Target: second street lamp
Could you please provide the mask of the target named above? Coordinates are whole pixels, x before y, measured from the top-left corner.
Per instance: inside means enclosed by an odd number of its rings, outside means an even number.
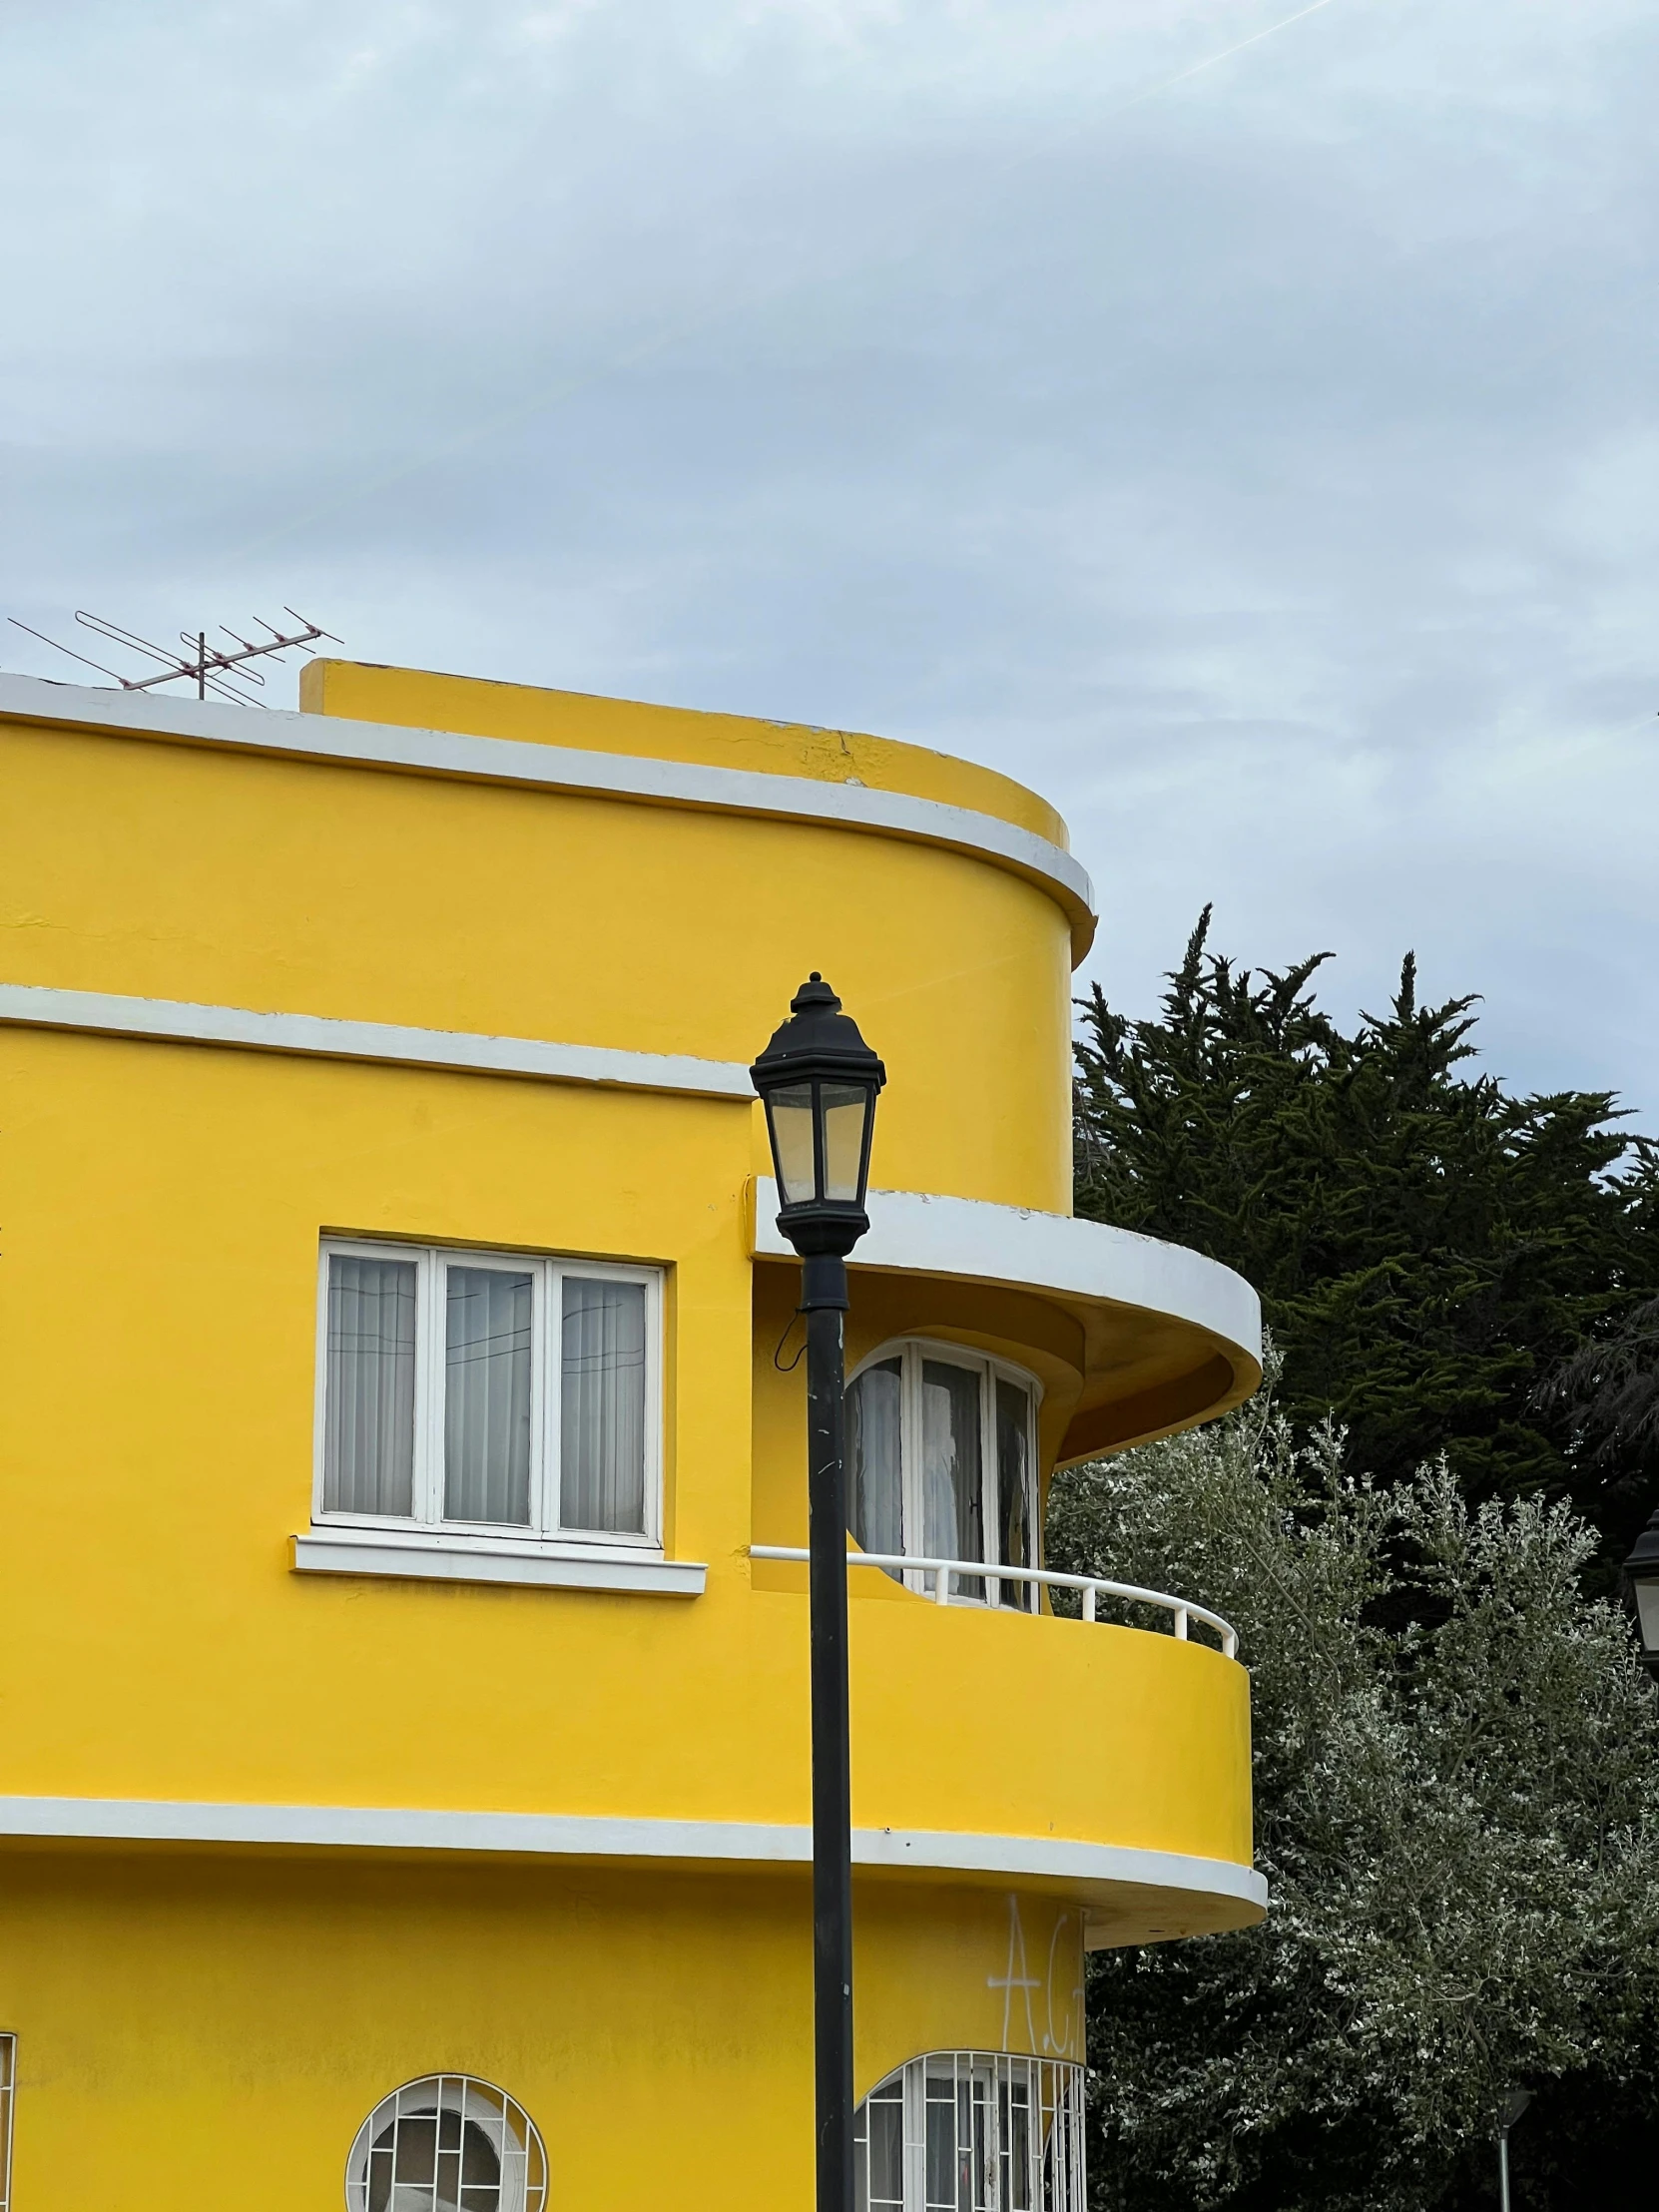
[[[1650,1672],[1659,1675],[1659,1512],[1657,1510],[1639,1537],[1631,1554],[1624,1563],[1624,1572],[1630,1583],[1636,1607],[1637,1624],[1643,1659]]]
[[[750,1070],[765,1107],[780,1196],[778,1227],[802,1257],[807,1346],[813,1820],[816,2155],[817,2212],[852,2212],[852,2134],[851,1888],[843,1313],[848,1309],[845,1256],[869,1226],[864,1207],[876,1095],[885,1081],[884,1068],[817,970],[792,999],[791,1014]]]

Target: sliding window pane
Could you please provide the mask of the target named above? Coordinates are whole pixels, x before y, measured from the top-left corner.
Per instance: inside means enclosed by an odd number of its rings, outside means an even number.
[[[646,1289],[639,1284],[568,1275],[563,1284],[562,1385],[560,1517],[562,1527],[597,1532],[643,1534],[646,1526]]]
[[[529,1524],[532,1450],[532,1365],[533,1279],[531,1273],[456,1266],[447,1268],[445,1403],[444,1514],[447,1519],[524,1526]]]
[[[922,1462],[923,1546],[926,1556],[984,1559],[983,1475],[980,1433],[980,1374],[944,1362],[922,1361]],[[956,1593],[976,1600],[985,1595],[982,1578],[953,1577]]]
[[[417,1269],[415,1262],[330,1254],[328,1263],[326,1330],[323,1476],[324,1511],[406,1517],[412,1516]]]
[[[1026,1389],[1000,1378],[996,1382],[996,1429],[999,1531],[1003,1564],[1034,1567],[1033,1531],[1035,1522],[1030,1442],[1031,1430],[1031,1399]],[[1001,1584],[1001,1603],[1035,1611],[1035,1585]]]

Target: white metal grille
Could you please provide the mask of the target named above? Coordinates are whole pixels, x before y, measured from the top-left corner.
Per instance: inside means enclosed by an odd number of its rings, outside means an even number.
[[[548,2193],[547,2159],[540,2135],[522,2107],[501,2089],[469,2076],[447,2073],[423,2077],[402,2086],[381,2101],[356,2135],[347,2164],[346,2201],[350,2212],[545,2212]]]
[[[11,2204],[11,2174],[16,2065],[16,2035],[8,2032],[0,2032],[0,2212],[8,2212]]]
[[[1063,2062],[958,2050],[914,2058],[876,2087],[857,2110],[854,2132],[855,2212],[1085,2212],[1083,2067]]]
[[[1188,1641],[1191,1621],[1197,1620],[1216,1631],[1226,1657],[1237,1657],[1237,1632],[1223,1618],[1195,1602],[1164,1593],[1094,1577],[971,1560],[854,1550],[847,1552],[847,1569],[875,1569],[890,1573],[902,1573],[913,1583],[930,1585],[933,1601],[944,1606],[958,1601],[965,1580],[972,1578],[1040,1588],[1074,1590],[1081,1593],[1080,1617],[1086,1622],[1095,1622],[1099,1597],[1162,1608],[1172,1614],[1174,1637]],[[811,1555],[805,1547],[751,1544],[751,1558],[806,1563]]]

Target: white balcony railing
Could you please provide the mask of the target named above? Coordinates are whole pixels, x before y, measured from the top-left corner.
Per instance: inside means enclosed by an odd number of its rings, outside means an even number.
[[[1083,1621],[1096,1620],[1098,1599],[1102,1597],[1159,1608],[1173,1615],[1175,1638],[1187,1641],[1190,1621],[1198,1621],[1217,1632],[1224,1656],[1237,1657],[1237,1635],[1231,1624],[1207,1608],[1168,1594],[1089,1576],[1002,1565],[980,1561],[848,1551],[847,1566],[916,1575],[929,1579],[933,1602],[950,1605],[952,1578],[983,1581],[988,1579],[1030,1587],[1081,1591]],[[756,1544],[749,1547],[753,1559],[798,1563],[810,1561],[807,1548]]]

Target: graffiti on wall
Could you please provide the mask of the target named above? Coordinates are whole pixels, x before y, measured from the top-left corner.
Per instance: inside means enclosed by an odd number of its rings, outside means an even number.
[[[1069,1909],[1058,1910],[1053,1917],[1046,1943],[1037,1945],[1035,1973],[1018,1896],[1008,1895],[1006,1958],[1002,1973],[987,1976],[987,1987],[1002,1994],[1001,2050],[1018,2049],[1032,2054],[1080,2061],[1084,2055],[1084,2005],[1081,1914]]]

